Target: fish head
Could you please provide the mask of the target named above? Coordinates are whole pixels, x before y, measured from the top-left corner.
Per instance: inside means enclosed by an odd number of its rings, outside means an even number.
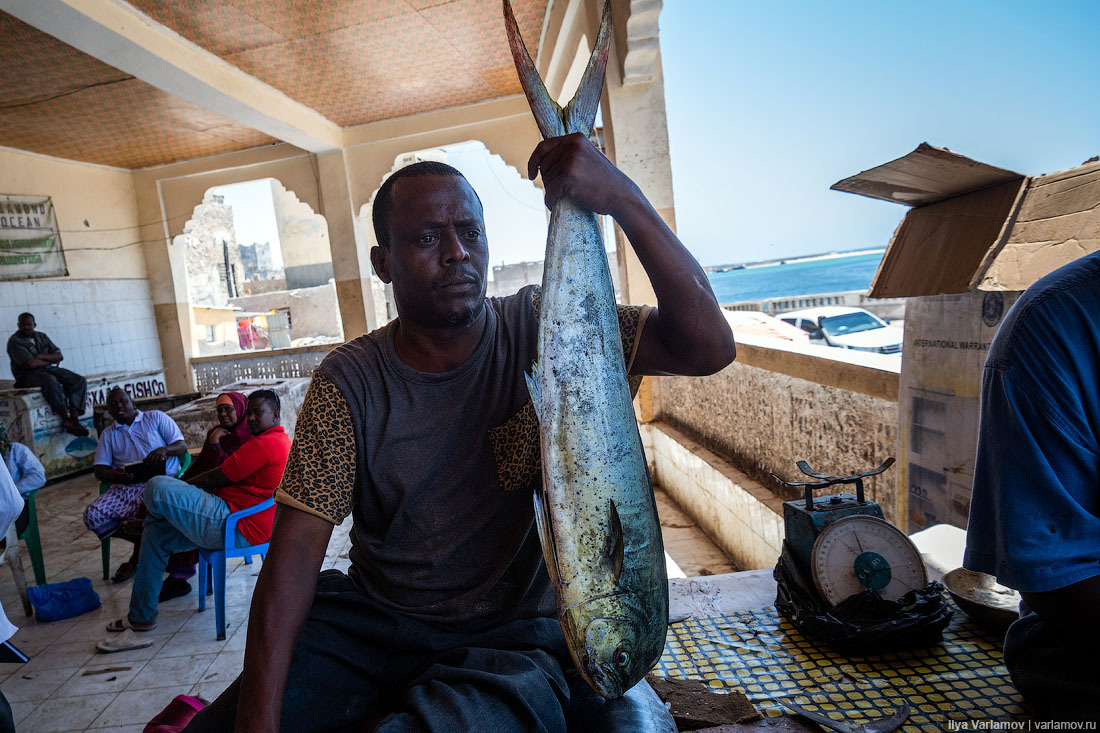
[[[638,673],[639,661],[636,656],[637,640],[636,624],[630,619],[601,617],[591,620],[585,629],[583,668],[578,667],[588,683],[605,699],[618,698],[648,671],[648,667]]]
[[[661,594],[615,592],[572,606],[561,616],[562,626],[576,667],[587,683],[604,698],[613,699],[621,696],[641,680],[655,665],[664,651],[667,626],[667,607],[653,600]]]

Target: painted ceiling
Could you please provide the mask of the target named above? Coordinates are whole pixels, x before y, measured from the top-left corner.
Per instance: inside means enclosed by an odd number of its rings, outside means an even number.
[[[0,96],[0,145],[60,157],[127,168],[135,168],[249,148],[276,142],[273,138],[162,91],[69,46],[1,11],[0,14]]]
[[[500,16],[500,0],[156,0],[130,0],[130,4],[153,20],[344,127],[452,107],[521,92]],[[132,168],[253,147],[275,141],[270,137],[159,90],[74,49],[0,11],[0,145],[86,161]],[[547,0],[512,0],[518,23],[534,54]]]

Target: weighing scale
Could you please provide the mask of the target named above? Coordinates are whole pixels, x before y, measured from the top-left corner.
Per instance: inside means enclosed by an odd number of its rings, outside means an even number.
[[[804,489],[804,499],[784,501],[785,541],[792,560],[805,578],[811,578],[822,600],[830,607],[866,590],[873,590],[885,600],[895,601],[910,591],[924,589],[929,583],[921,554],[906,535],[886,521],[879,505],[865,499],[863,479],[880,474],[894,464],[894,458],[888,458],[881,466],[872,470],[843,477],[831,476],[815,472],[804,460],[796,463],[802,473],[816,480],[790,482],[772,474],[779,481],[790,487]],[[856,494],[838,494],[814,500],[813,490],[843,484],[855,484]]]

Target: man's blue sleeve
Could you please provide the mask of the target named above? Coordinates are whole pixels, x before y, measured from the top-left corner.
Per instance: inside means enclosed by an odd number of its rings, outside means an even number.
[[[987,364],[983,379],[980,431],[964,565],[969,569],[997,576],[1000,583],[1024,592],[1041,592],[1057,589],[1100,574],[1100,460],[1081,429],[1089,424],[1080,402],[1058,392],[1059,379],[1034,380],[1016,365]]]

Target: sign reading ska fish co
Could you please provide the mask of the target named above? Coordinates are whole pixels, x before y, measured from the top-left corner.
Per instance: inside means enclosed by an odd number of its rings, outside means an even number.
[[[0,195],[0,280],[13,280],[68,275],[51,197],[45,196],[19,195]]]

